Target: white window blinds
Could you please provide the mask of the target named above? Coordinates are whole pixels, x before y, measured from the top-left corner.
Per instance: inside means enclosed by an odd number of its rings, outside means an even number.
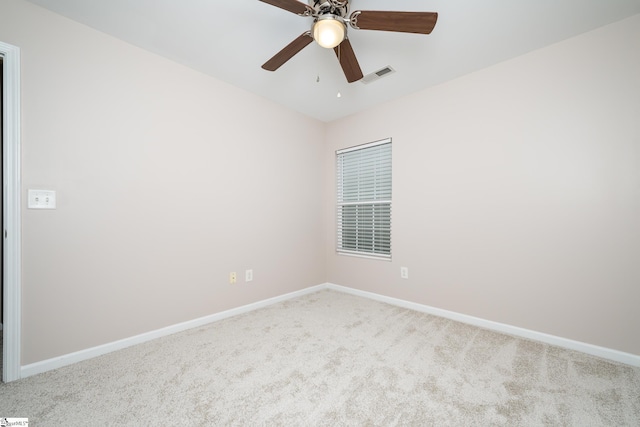
[[[391,211],[392,189],[392,151],[391,139],[385,140],[337,151],[337,249],[338,253],[354,254],[384,258],[391,258]]]

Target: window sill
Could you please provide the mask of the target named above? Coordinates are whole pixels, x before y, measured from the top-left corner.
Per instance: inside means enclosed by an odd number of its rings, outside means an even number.
[[[370,259],[390,262],[392,260],[391,256],[381,256],[369,255],[362,253],[346,252],[340,251],[336,251],[336,254],[339,255],[352,257]]]

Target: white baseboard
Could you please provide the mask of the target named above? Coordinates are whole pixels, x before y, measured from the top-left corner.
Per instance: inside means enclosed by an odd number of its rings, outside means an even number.
[[[208,324],[284,301],[326,289],[342,292],[445,318],[480,327],[577,351],[633,366],[640,367],[640,356],[590,344],[576,341],[484,319],[395,298],[330,283],[325,283],[239,307],[181,323],[109,343],[27,365],[21,367],[21,378],[23,378],[55,369],[165,336]]]
[[[422,312],[491,330],[540,342],[577,351],[632,366],[640,367],[640,356],[590,344],[505,324],[471,316],[429,306],[343,286],[327,283],[326,288],[355,295],[417,311]]]
[[[325,289],[326,285],[322,284],[289,293],[232,309],[195,319],[109,343],[27,365],[21,366],[21,378],[23,378],[86,360],[158,338],[204,325],[262,308],[281,302]]]

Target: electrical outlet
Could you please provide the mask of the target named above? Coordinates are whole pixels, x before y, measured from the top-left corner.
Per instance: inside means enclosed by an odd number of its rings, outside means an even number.
[[[237,277],[236,272],[231,272],[229,275],[229,283],[231,284],[235,284],[237,281]]]
[[[253,273],[252,269],[249,269],[245,271],[245,282],[251,282],[253,279]]]
[[[401,278],[406,279],[410,278],[409,277],[408,268],[406,267],[401,267],[400,270]]]

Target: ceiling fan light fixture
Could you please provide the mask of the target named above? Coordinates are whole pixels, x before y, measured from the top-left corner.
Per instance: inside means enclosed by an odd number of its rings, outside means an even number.
[[[312,30],[314,39],[321,47],[328,48],[333,48],[339,45],[344,40],[346,33],[346,26],[337,16],[328,14],[320,17],[317,20],[314,24]]]

